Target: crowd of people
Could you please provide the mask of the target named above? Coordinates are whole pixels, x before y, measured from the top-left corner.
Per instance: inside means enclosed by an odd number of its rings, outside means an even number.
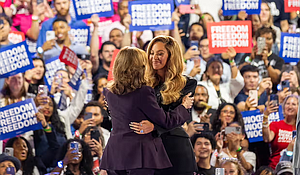
[[[5,0],[0,9],[0,49],[13,45],[8,35],[13,31],[23,32],[26,42],[32,44],[36,53],[32,58],[34,68],[5,78],[0,78],[0,108],[32,98],[38,110],[35,117],[41,124],[43,129],[32,131],[1,141],[0,174],[35,175],[43,174],[100,175],[213,175],[224,171],[224,175],[288,175],[300,173],[299,154],[300,148],[296,140],[298,121],[298,112],[300,89],[300,63],[287,63],[279,56],[281,32],[292,33],[300,33],[300,10],[288,13],[284,12],[284,0],[262,0],[260,14],[248,15],[244,10],[233,16],[223,16],[222,0],[190,0],[194,12],[190,14],[181,14],[177,6],[171,16],[175,26],[173,30],[137,31],[130,32],[131,18],[128,8],[129,0],[113,0],[115,14],[111,17],[99,17],[96,13],[88,20],[76,20],[72,14],[74,8],[70,0],[54,0],[38,2],[34,0]],[[209,51],[208,23],[223,21],[251,21],[252,29],[252,53],[238,53],[231,47],[221,54],[214,54]],[[69,84],[76,71],[73,67],[67,65],[57,70],[47,95],[42,93],[39,87],[45,87],[46,61],[60,55],[65,45],[77,54],[80,67],[84,72],[80,78],[81,83],[76,91]],[[243,119],[242,113],[256,110],[260,112],[261,141],[251,142],[251,136],[247,135],[248,128]],[[72,28],[91,26],[89,46],[76,43],[70,32]],[[279,111],[283,116],[283,120],[270,122],[271,115]],[[259,54],[257,41],[260,37],[265,39],[265,46]],[[62,97],[66,97],[66,107],[62,109],[60,105]],[[55,37],[47,40],[49,31],[54,31]],[[110,72],[113,76],[113,81],[107,80]],[[91,91],[92,99],[88,100],[87,95]],[[118,49],[118,54],[113,57]]]

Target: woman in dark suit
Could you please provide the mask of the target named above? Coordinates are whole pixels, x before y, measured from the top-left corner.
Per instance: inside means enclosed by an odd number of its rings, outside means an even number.
[[[113,131],[112,131],[103,155],[100,167],[102,169],[108,170],[109,174],[128,175],[154,175],[154,169],[160,169],[167,168],[172,166],[163,145],[161,138],[155,137],[151,134],[140,135],[133,132],[129,127],[130,122],[137,122],[143,120],[148,120],[166,129],[170,129],[183,124],[189,117],[188,109],[192,106],[193,98],[185,97],[182,103],[171,111],[166,113],[163,109],[160,108],[156,101],[154,89],[146,85],[145,74],[145,69],[147,60],[147,56],[145,52],[136,48],[124,47],[118,54],[115,61],[113,71],[114,81],[108,85],[108,88],[104,90],[104,95],[107,101],[111,114]]]
[[[172,111],[181,104],[184,96],[190,92],[194,93],[197,81],[183,76],[184,66],[183,56],[180,48],[177,42],[172,37],[166,36],[158,36],[151,41],[148,47],[147,53],[148,55],[148,61],[146,71],[146,76],[148,80],[148,85],[154,88],[158,103],[163,108],[165,112]],[[170,130],[165,130],[155,125],[155,130],[162,139],[163,143],[173,167],[156,171],[154,175],[192,175],[197,169],[193,149],[188,136],[184,129],[180,126],[175,127]],[[133,123],[132,127],[138,134],[144,134],[150,132],[154,129],[153,125],[147,121],[143,121],[139,123]]]

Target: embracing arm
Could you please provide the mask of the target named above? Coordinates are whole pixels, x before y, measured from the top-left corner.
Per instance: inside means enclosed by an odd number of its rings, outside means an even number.
[[[154,123],[166,129],[170,129],[175,127],[180,126],[186,121],[189,119],[190,115],[186,108],[182,105],[180,105],[173,110],[168,111],[170,112],[166,112],[157,104],[155,93],[153,89],[149,87],[147,87],[143,89],[143,93],[140,94],[139,99],[139,107],[142,112]]]

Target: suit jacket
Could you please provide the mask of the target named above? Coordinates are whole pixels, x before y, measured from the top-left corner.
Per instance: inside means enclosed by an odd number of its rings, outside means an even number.
[[[189,117],[188,111],[181,105],[180,105],[170,112],[165,113],[163,109],[160,108],[156,100],[154,89],[144,85],[143,87],[125,95],[117,95],[105,89],[104,94],[110,110],[112,121],[112,125],[113,129],[104,152],[101,163],[100,168],[110,170],[125,170],[142,168],[157,169],[161,169],[173,166],[172,165],[164,148],[162,141],[160,137],[153,137],[151,133],[143,135],[136,134],[129,127],[130,122],[139,122],[143,120],[148,120],[167,129],[182,125]]]
[[[181,126],[175,127],[170,130],[165,130],[162,128],[156,126],[157,132],[161,136],[166,151],[173,166],[173,167],[161,170],[157,170],[154,175],[166,175],[189,174],[193,174],[193,172],[197,171],[197,166],[196,164],[194,152],[188,135],[185,131]],[[160,92],[164,87],[162,83],[154,88],[155,90],[158,104],[167,112],[169,112],[177,108],[182,102],[183,97],[192,91],[192,96],[194,95],[195,89],[197,85],[197,81],[193,79],[186,77],[187,79],[186,85],[181,92],[181,97],[177,101],[172,103],[168,105],[162,105],[162,98]],[[190,117],[186,121],[191,118]]]

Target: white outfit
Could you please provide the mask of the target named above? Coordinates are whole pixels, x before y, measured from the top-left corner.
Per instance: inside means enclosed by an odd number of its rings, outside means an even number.
[[[35,166],[34,167],[32,175],[40,175],[38,168]],[[17,171],[16,174],[17,175],[22,175],[23,173],[23,171],[21,169]]]
[[[227,102],[232,103],[234,102],[234,98],[237,96],[244,86],[244,80],[241,74],[240,75],[240,71],[239,70],[235,79],[230,79],[230,81],[225,83],[221,81],[219,85],[221,97]],[[220,99],[219,99],[216,91],[214,87],[212,82],[209,80],[205,81],[203,81],[199,82],[199,83],[207,88],[209,97],[208,104],[208,105],[212,106],[212,109],[217,109],[220,103]]]
[[[125,26],[124,26],[119,22],[121,21],[117,21],[113,23],[105,28],[102,36],[102,43],[106,42],[104,41],[109,41],[109,35],[111,31],[112,30],[116,28],[120,30],[124,33],[125,33],[125,28],[126,30]],[[152,39],[153,37],[152,31],[148,30],[145,30],[141,36],[141,38],[144,43]],[[133,43],[137,43],[137,41],[133,41]],[[133,32],[134,37],[135,36],[135,32]]]
[[[75,120],[79,115],[82,110],[84,106],[84,103],[89,85],[88,81],[85,79],[83,79],[81,84],[77,93],[72,101],[71,102],[69,107],[68,105],[68,108],[62,111],[58,109],[58,114],[60,118],[60,119],[65,125],[65,131],[67,139],[71,139],[72,137],[71,128],[70,126]]]
[[[223,67],[223,75],[221,77],[223,82],[228,82],[231,78],[231,69],[229,65],[226,63],[224,62],[222,63]],[[207,63],[204,59],[200,57],[200,69],[201,69],[200,73],[195,76],[194,79],[195,79],[199,82],[200,81],[202,76],[206,69],[206,65]],[[189,75],[192,70],[194,66],[194,61],[192,60],[188,60],[186,65],[186,69],[185,74],[188,75]]]
[[[222,0],[211,0],[207,1],[203,0],[191,0],[191,4],[199,4],[200,8],[203,14],[204,13],[208,13],[212,15],[216,23],[220,21],[218,14],[219,11],[222,7]],[[199,16],[195,14],[190,14],[190,16],[189,27],[192,23],[199,22]]]
[[[246,162],[250,163],[253,167],[253,172],[255,172],[256,166],[256,157],[255,153],[249,151],[245,151],[243,154],[244,158],[245,158]],[[220,158],[232,158],[224,152],[222,151],[220,155],[219,153]],[[211,159],[210,164],[213,166],[215,166],[216,162],[216,156],[212,156]],[[216,155],[217,151],[216,149],[212,155]],[[252,174],[250,173],[246,173],[250,175]]]

